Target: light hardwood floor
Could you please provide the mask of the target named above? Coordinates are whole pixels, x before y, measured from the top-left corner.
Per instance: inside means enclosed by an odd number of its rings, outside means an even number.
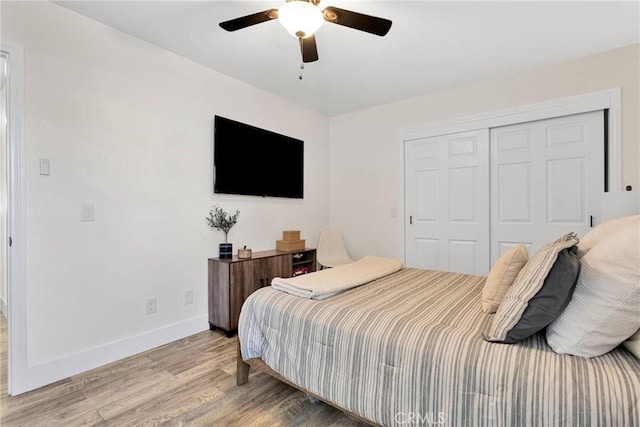
[[[252,373],[248,384],[240,387],[235,384],[236,338],[228,339],[223,333],[207,331],[55,383],[37,390],[14,397],[7,396],[6,369],[6,320],[0,316],[0,426],[81,426],[85,425],[116,426],[153,425],[176,426],[365,426],[322,402],[311,403],[304,394],[262,373]]]

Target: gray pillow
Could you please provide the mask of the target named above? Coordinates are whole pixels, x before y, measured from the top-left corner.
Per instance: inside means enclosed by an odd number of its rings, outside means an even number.
[[[564,250],[575,246],[579,241],[575,233],[569,233],[542,247],[525,265],[519,273],[515,281],[506,293],[490,325],[482,334],[485,340],[492,342],[505,342],[508,332],[517,325],[532,299],[539,293],[543,286],[547,277],[556,263],[559,253]]]
[[[569,304],[576,286],[580,268],[580,261],[574,247],[560,251],[558,257],[545,280],[541,289],[529,302],[519,321],[507,334],[504,343],[515,343],[523,340],[543,329],[557,318]]]

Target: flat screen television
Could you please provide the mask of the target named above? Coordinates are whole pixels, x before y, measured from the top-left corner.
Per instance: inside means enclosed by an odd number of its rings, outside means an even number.
[[[262,196],[267,197],[303,198],[304,168],[303,141],[219,116],[215,116],[214,125],[214,193]]]

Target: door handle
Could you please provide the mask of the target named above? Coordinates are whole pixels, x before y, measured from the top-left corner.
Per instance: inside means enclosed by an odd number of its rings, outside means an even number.
[[[593,217],[594,216],[590,215],[590,228],[593,228]]]
[[[410,216],[410,225],[412,225],[413,221],[412,220],[412,216]]]

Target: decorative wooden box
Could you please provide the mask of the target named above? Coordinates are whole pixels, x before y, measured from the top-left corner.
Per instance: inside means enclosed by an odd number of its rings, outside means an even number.
[[[300,239],[300,230],[284,230],[283,233],[283,240],[276,240],[276,249],[282,251],[292,251],[303,250],[305,247],[305,240]]]
[[[305,239],[301,240],[290,241],[284,240],[276,240],[276,249],[280,251],[294,251],[301,250],[305,249]]]
[[[283,232],[283,239],[281,240],[288,241],[299,241],[300,239],[300,231],[298,230],[286,230],[284,231]]]

